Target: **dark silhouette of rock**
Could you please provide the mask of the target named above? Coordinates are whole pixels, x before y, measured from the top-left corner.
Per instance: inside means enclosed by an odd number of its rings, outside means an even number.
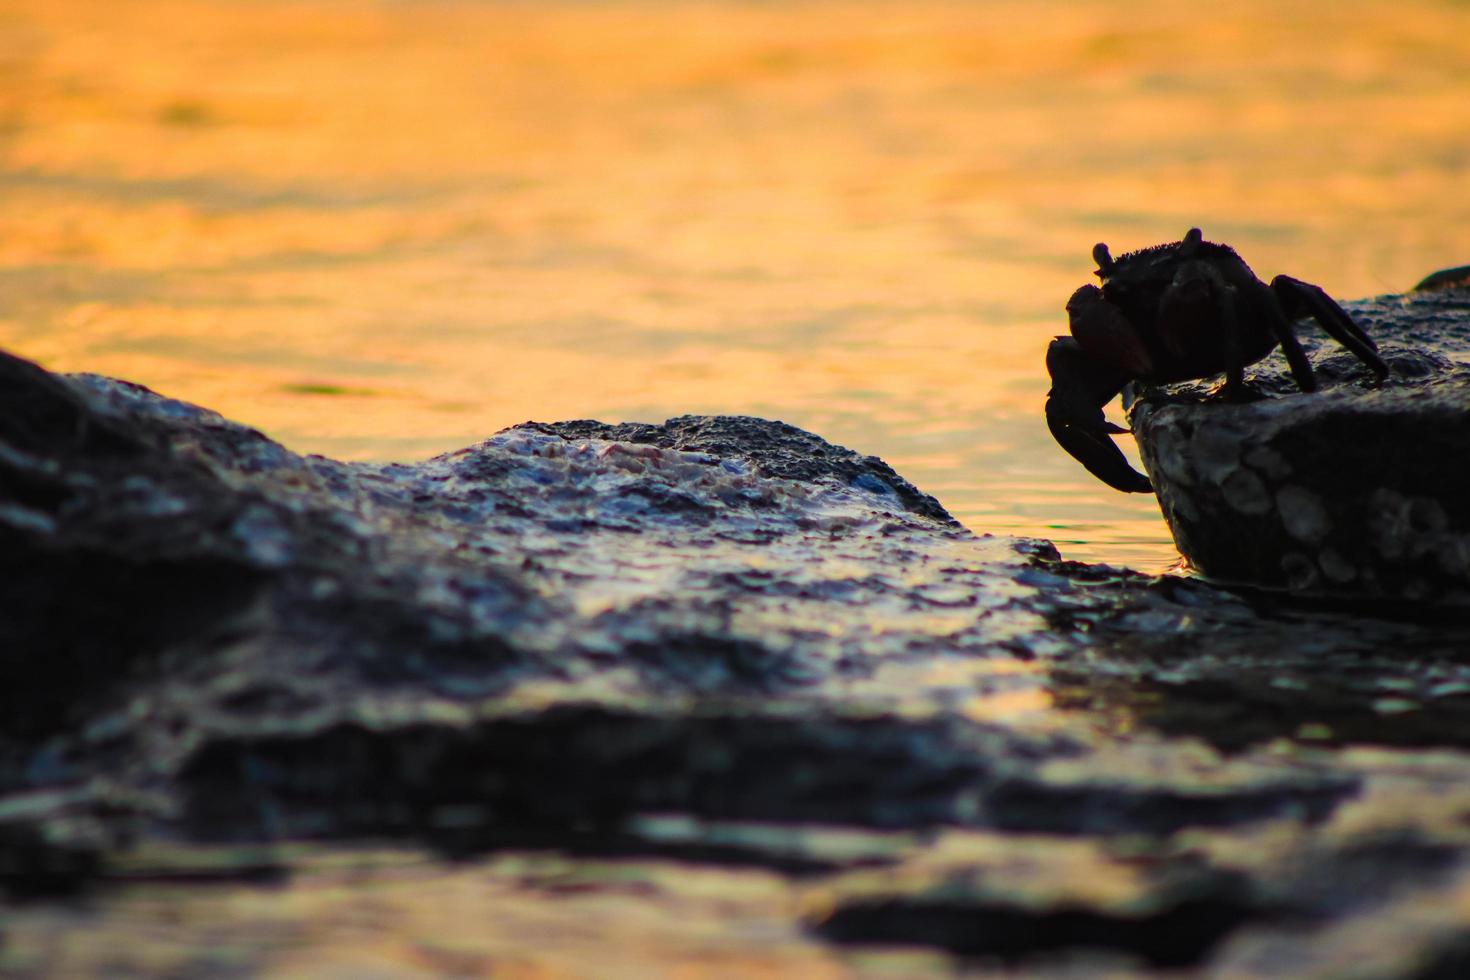
[[[1226,405],[1199,383],[1144,392],[1130,409],[1131,422],[1162,509],[1181,551],[1198,570],[1218,580],[1287,589],[1295,594],[1470,604],[1470,292],[1445,279],[1440,289],[1347,304],[1347,309],[1374,337],[1394,374],[1380,387],[1354,363],[1319,342],[1309,352],[1323,389],[1310,395],[1296,391],[1280,354],[1258,365],[1252,379],[1260,400]]]
[[[1413,292],[1426,292],[1458,287],[1465,287],[1470,286],[1470,265],[1442,269],[1426,277],[1413,287]]]
[[[1470,627],[1245,600],[1198,582],[1064,562],[1046,542],[974,535],[881,462],[763,419],[683,417],[660,425],[528,424],[415,465],[344,463],[290,452],[256,431],[120,380],[53,374],[0,355],[0,900],[7,904],[0,967],[5,974],[329,972],[349,957],[333,923],[373,921],[375,942],[399,942],[447,973],[483,972],[510,956],[570,955],[590,971],[608,955],[589,927],[649,935],[639,954],[665,965],[697,959],[801,975],[814,963],[860,962],[875,943],[998,962],[1038,975],[1103,969],[1215,969],[1243,976],[1327,974],[1344,962],[1389,977],[1462,964],[1469,891]],[[139,922],[167,921],[169,943],[150,942]]]

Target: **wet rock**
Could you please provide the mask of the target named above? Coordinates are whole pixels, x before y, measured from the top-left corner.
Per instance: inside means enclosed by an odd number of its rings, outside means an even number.
[[[1069,953],[1110,953],[1125,966],[1177,968],[1200,964],[1226,936],[1267,912],[1266,903],[1252,899],[1249,878],[1233,870],[1212,867],[1198,855],[1138,852],[1091,842],[1036,838],[1019,840],[972,834],[949,834],[888,868],[851,872],[814,887],[808,901],[818,932],[835,942],[857,944],[917,942],[1013,964],[1031,963]]]
[[[1450,278],[1430,277],[1418,292],[1348,304],[1346,308],[1373,336],[1394,373],[1380,388],[1351,356],[1326,339],[1304,336],[1322,390],[1312,394],[1297,392],[1280,352],[1257,365],[1251,380],[1261,399],[1243,404],[1224,404],[1203,384],[1177,385],[1142,393],[1130,408],[1130,420],[1163,512],[1181,552],[1204,574],[1219,580],[1288,590],[1297,595],[1470,604],[1470,433],[1470,293]]]
[[[729,460],[743,460],[757,467],[766,476],[791,480],[836,479],[896,500],[905,510],[949,524],[956,523],[934,497],[920,492],[878,457],[862,456],[846,448],[834,446],[819,437],[784,423],[738,417],[681,416],[657,425],[642,423],[608,424],[587,420],[552,423],[526,423],[526,428],[558,435],[567,439],[590,439],[653,446],[687,452],[703,453]]]
[[[652,972],[704,962],[805,976],[875,959],[902,976],[945,971],[954,955],[1042,976],[1157,968],[1305,975],[1351,958],[1371,929],[1384,975],[1458,962],[1468,837],[1470,628],[1246,600],[1198,582],[1062,562],[1049,543],[974,535],[885,465],[785,425],[754,419],[684,417],[661,425],[527,424],[419,464],[356,464],[294,454],[251,429],[115,379],[52,375],[17,358],[0,359],[0,882],[9,902],[0,973],[351,972],[361,944],[333,930],[367,914],[356,883],[400,896],[374,908],[375,939],[427,970],[476,973],[513,958],[531,970],[574,972],[633,955]],[[1297,500],[1291,521],[1304,534],[1331,534],[1330,517]],[[1351,878],[1372,901],[1346,901],[1324,882]],[[645,943],[626,938],[654,919],[669,924]],[[55,896],[87,891],[85,915]]]
[[[21,899],[75,895],[94,884],[102,869],[102,850],[81,842],[54,839],[44,824],[33,821],[0,823],[0,896]]]
[[[1450,849],[1415,838],[1349,832],[1332,825],[1316,833],[1310,860],[1282,860],[1281,841],[1244,848],[1222,839],[1185,848],[1135,840],[1078,841],[1036,837],[1017,839],[965,832],[950,833],[882,868],[853,870],[827,878],[806,890],[805,911],[819,934],[841,944],[922,943],[1039,975],[1064,974],[1085,962],[1126,972],[1189,969],[1256,976],[1335,976],[1351,966],[1338,950],[1323,952],[1301,943],[1276,943],[1338,919],[1413,919],[1405,910],[1424,889],[1458,894],[1468,878]],[[1450,914],[1422,929],[1411,944],[1385,936],[1386,930],[1368,926],[1379,946],[1355,945],[1365,976],[1415,976],[1418,963],[1456,950]],[[1261,957],[1262,948],[1284,957],[1271,964]]]

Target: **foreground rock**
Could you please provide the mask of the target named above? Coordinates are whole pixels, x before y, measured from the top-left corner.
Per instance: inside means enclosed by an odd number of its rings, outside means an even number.
[[[1440,289],[1347,304],[1347,308],[1375,339],[1394,374],[1380,389],[1354,358],[1327,340],[1305,338],[1323,390],[1309,395],[1297,391],[1279,352],[1255,368],[1254,384],[1267,398],[1247,404],[1221,404],[1201,383],[1148,392],[1131,407],[1130,418],[1145,464],[1178,547],[1197,569],[1216,579],[1285,589],[1305,595],[1470,604],[1470,289],[1460,284],[1459,274],[1425,280]]]
[[[529,424],[418,465],[360,465],[295,455],[250,429],[118,380],[56,376],[6,357],[0,370],[0,878],[7,896],[0,961],[6,975],[559,971],[588,977],[694,969],[803,975],[1018,969],[1035,976],[1194,968],[1250,976],[1455,976],[1468,964],[1470,886],[1470,630],[1283,607],[1263,609],[1197,583],[1064,563],[1045,542],[974,536],[885,465],[776,422],[686,417],[659,425]]]

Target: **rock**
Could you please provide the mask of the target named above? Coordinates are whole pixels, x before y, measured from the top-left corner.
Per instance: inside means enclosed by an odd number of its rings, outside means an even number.
[[[1299,595],[1416,602],[1470,603],[1470,289],[1445,288],[1347,304],[1346,308],[1373,336],[1394,373],[1380,389],[1347,353],[1309,328],[1301,331],[1322,388],[1315,394],[1297,392],[1279,351],[1255,367],[1252,383],[1264,398],[1245,404],[1223,404],[1200,382],[1139,393],[1129,416],[1145,464],[1178,547],[1196,569],[1215,580],[1288,590]]]
[[[1423,292],[1470,286],[1470,264],[1441,270],[1426,277],[1413,287],[1413,292]]]
[[[359,464],[294,454],[251,429],[120,380],[53,374],[0,355],[0,889],[6,909],[0,968],[6,975],[361,972],[367,967],[465,974],[516,962],[531,972],[595,975],[609,962],[636,963],[641,974],[710,967],[804,976],[870,965],[902,976],[949,972],[968,956],[1040,976],[1160,968],[1255,976],[1328,974],[1348,962],[1386,977],[1462,967],[1470,884],[1470,628],[1252,602],[1197,582],[1063,562],[1046,542],[974,535],[881,462],[763,419],[682,417],[659,425],[527,424],[419,464]]]

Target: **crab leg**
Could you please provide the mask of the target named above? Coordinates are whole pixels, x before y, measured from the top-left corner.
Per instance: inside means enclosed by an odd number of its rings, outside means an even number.
[[[1103,482],[1123,492],[1153,492],[1147,477],[1132,468],[1121,451],[1112,441],[1111,435],[1128,431],[1106,421],[1102,408],[1120,392],[1130,378],[1126,373],[1089,358],[1073,337],[1057,337],[1048,348],[1046,362],[1053,383],[1047,397],[1045,411],[1048,427],[1058,444]]]
[[[1273,302],[1266,302],[1261,304],[1267,315],[1268,326],[1278,341],[1287,360],[1293,377],[1299,389],[1304,392],[1314,392],[1317,387],[1313,369],[1292,327],[1292,319],[1281,307],[1279,298]],[[1272,294],[1279,297],[1279,292]]]
[[[1245,397],[1244,369],[1245,363],[1238,320],[1235,288],[1225,283],[1222,278],[1211,269],[1211,277],[1215,285],[1216,300],[1222,328],[1226,373],[1225,395],[1228,399],[1239,400]]]
[[[1376,346],[1372,340],[1326,292],[1319,287],[1285,275],[1279,275],[1271,281],[1271,288],[1289,319],[1304,315],[1311,315],[1325,331],[1372,369],[1381,382],[1389,373],[1389,368],[1378,355]]]

